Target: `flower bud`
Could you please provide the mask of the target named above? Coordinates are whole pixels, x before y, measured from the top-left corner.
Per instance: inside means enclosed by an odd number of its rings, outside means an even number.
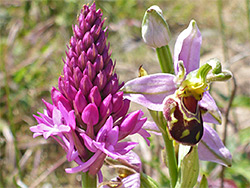
[[[168,44],[170,39],[170,33],[169,28],[167,23],[164,19],[162,15],[162,11],[161,10],[158,6],[154,5],[153,5],[145,12],[144,17],[142,23],[142,37],[146,44],[147,44],[152,47],[157,48],[159,48]]]

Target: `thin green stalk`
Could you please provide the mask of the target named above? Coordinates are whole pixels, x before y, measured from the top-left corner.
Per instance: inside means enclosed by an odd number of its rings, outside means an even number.
[[[166,160],[165,162],[168,167],[169,170],[170,180],[171,187],[174,188],[176,184],[178,176],[177,160],[175,154],[175,153],[173,145],[173,141],[170,139],[166,129],[166,121],[164,120],[162,112],[160,112],[149,110],[150,113],[155,123],[156,123],[160,130],[161,130],[165,145],[166,155]]]
[[[248,25],[248,29],[249,35],[250,37],[250,1],[248,0],[246,0],[247,16]]]
[[[225,25],[222,14],[223,6],[222,0],[217,0],[218,15],[219,17],[220,31],[222,39],[223,46],[223,50],[224,60],[225,62],[229,62],[228,59],[229,61],[228,49],[226,39],[225,29]],[[228,66],[225,68],[229,68],[229,67],[228,63],[226,66]]]
[[[20,161],[19,150],[17,144],[15,125],[13,121],[14,117],[13,114],[12,105],[10,97],[9,78],[8,71],[6,67],[6,62],[8,61],[4,61],[2,64],[2,67],[1,67],[4,73],[5,81],[5,86],[6,100],[6,104],[8,111],[7,117],[8,119],[13,137],[14,146],[15,150],[15,160],[18,171],[19,178],[22,180],[22,175],[20,166],[19,161]],[[3,48],[4,50],[4,54],[8,54],[5,52],[7,49],[8,48],[4,46]]]
[[[169,139],[169,137],[167,133],[164,133],[163,136],[164,141],[166,150],[166,156],[167,154],[166,161],[166,162],[168,166],[170,177],[170,179],[171,187],[174,188],[176,184],[178,175],[177,166],[177,162],[173,145],[173,141]]]
[[[162,112],[158,112],[150,111],[151,115],[161,131],[164,140],[167,158],[166,156],[166,163],[168,167],[169,170],[170,180],[171,187],[174,188],[176,184],[178,176],[177,162],[174,149],[173,142],[169,137],[169,136],[166,129],[166,122],[165,122],[163,117]],[[174,66],[172,57],[170,49],[168,45],[167,45],[160,48],[156,48],[156,50],[161,69],[163,73],[167,73],[174,74]]]
[[[96,175],[94,176],[91,175],[87,172],[83,173],[82,174],[82,188],[93,188],[97,187],[97,184]]]
[[[168,45],[164,46],[163,46],[159,48],[156,48],[157,55],[159,60],[160,65],[163,73],[167,73],[174,74],[173,60],[172,57],[170,49]]]
[[[223,7],[223,3],[222,0],[217,0],[217,4],[218,12],[220,27],[220,31],[222,39],[223,47],[224,61],[227,62],[228,62],[226,65],[226,68],[229,68],[229,60],[228,47],[227,47],[225,31],[225,26],[222,14]],[[220,173],[221,183],[221,188],[225,187],[224,186],[224,179],[225,167],[222,167],[221,174]],[[224,137],[224,144],[226,145],[225,143],[227,135],[227,126],[228,125],[224,124],[224,129],[223,133]],[[227,116],[226,119],[228,118]]]
[[[226,145],[227,135],[227,127],[229,119],[229,112],[230,112],[233,100],[235,98],[237,86],[236,80],[233,76],[232,80],[233,82],[233,87],[232,89],[230,98],[228,104],[226,108],[225,116],[225,120],[223,125],[224,129],[223,134],[223,141],[224,145]],[[220,173],[221,183],[221,187],[223,188],[224,186],[224,180],[225,168],[226,167],[222,166],[221,175]]]

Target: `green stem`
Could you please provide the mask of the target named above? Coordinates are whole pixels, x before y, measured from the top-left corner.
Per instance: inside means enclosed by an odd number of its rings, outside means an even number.
[[[163,116],[162,112],[160,112],[149,110],[150,113],[154,121],[157,125],[162,133],[163,139],[164,139],[166,154],[167,155],[165,163],[168,166],[170,178],[171,187],[174,188],[176,184],[178,175],[177,162],[173,145],[173,141],[170,139],[166,129],[166,122]]]
[[[223,10],[223,4],[222,0],[217,0],[218,16],[219,16],[220,32],[222,38],[223,48],[224,61],[229,62],[228,60],[229,60],[228,48],[227,46],[226,35],[225,33],[226,27],[224,22],[222,10]],[[230,64],[226,64],[227,69],[229,65]]]
[[[166,122],[163,117],[162,112],[158,112],[150,111],[151,115],[161,131],[164,140],[167,158],[166,156],[166,163],[168,167],[169,171],[171,187],[174,188],[176,184],[178,175],[177,162],[174,149],[173,142],[169,137],[169,136],[166,129]],[[160,48],[156,48],[156,50],[160,65],[163,73],[167,73],[174,74],[174,65],[170,49],[168,45],[167,45]]]
[[[248,28],[249,36],[250,34],[250,4],[249,0],[246,0],[246,4],[247,14]]]
[[[228,49],[227,45],[225,32],[226,26],[225,26],[222,12],[223,8],[223,1],[221,0],[217,0],[217,4],[219,19],[220,27],[220,31],[222,39],[223,45],[223,49],[224,61],[226,61],[227,62],[226,67],[227,68],[229,68],[229,58]],[[221,187],[223,188],[224,186],[224,175],[225,169],[226,168],[222,167],[221,174],[220,173],[221,183]],[[226,128],[225,126],[224,130],[224,134],[227,134],[227,127],[225,123]]]
[[[170,49],[168,45],[164,46],[163,46],[159,48],[156,48],[156,52],[158,57],[161,68],[163,73],[167,73],[174,74],[173,60],[172,57]]]
[[[3,70],[5,79],[5,86],[6,100],[6,104],[8,111],[7,117],[9,122],[11,131],[13,136],[14,147],[15,151],[15,158],[16,166],[18,170],[18,174],[20,179],[22,180],[22,175],[20,166],[19,161],[20,161],[19,150],[17,144],[16,132],[16,128],[14,123],[13,121],[14,117],[13,115],[12,104],[10,96],[10,88],[9,79],[10,75],[8,74],[7,65],[7,59],[6,62],[4,57],[3,61],[4,61],[1,68]],[[7,54],[7,52],[5,52],[9,49],[5,46],[2,46],[3,50],[4,48],[4,53],[2,54]]]
[[[178,175],[177,168],[177,162],[173,145],[173,141],[171,140],[170,139],[167,133],[163,133],[162,135],[164,140],[166,152],[167,157],[166,158],[166,162],[168,166],[170,177],[170,179],[171,187],[174,188],[176,184]]]
[[[94,176],[91,175],[87,172],[83,173],[82,174],[82,188],[93,188],[97,187],[97,184],[96,175]]]

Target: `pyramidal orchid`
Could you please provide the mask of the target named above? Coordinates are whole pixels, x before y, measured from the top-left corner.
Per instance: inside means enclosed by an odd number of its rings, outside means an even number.
[[[224,81],[229,79],[233,75],[228,71],[222,71],[220,62],[215,59],[210,60],[200,67],[200,50],[202,39],[201,34],[194,20],[192,20],[187,28],[178,36],[174,50],[174,70],[175,74],[161,73],[149,75],[134,79],[126,83],[123,88],[125,98],[142,105],[153,111],[162,111],[166,121],[166,127],[159,127],[161,131],[165,129],[171,136],[176,141],[182,144],[192,146],[199,143],[198,152],[200,156],[200,159],[216,162],[226,165],[231,165],[232,156],[222,143],[215,131],[203,122],[219,124],[221,123],[221,114],[214,100],[208,91],[210,83],[214,81]]]
[[[46,107],[43,113],[38,113],[39,116],[34,115],[38,124],[29,129],[34,133],[33,138],[41,135],[46,139],[50,137],[54,138],[63,148],[67,154],[67,160],[76,162],[78,166],[66,169],[66,173],[87,172],[93,176],[98,173],[100,180],[102,176],[100,170],[104,162],[105,157],[108,156],[114,159],[126,159],[125,154],[134,148],[137,143],[131,142],[119,142],[123,139],[132,134],[138,133],[144,137],[149,145],[149,140],[146,138],[150,136],[142,127],[146,119],[142,117],[144,113],[140,110],[127,114],[130,103],[128,99],[123,99],[123,92],[119,91],[123,84],[119,84],[117,76],[114,70],[114,64],[110,56],[109,47],[106,43],[107,37],[107,29],[103,29],[104,20],[102,20],[102,14],[100,10],[96,10],[95,3],[91,6],[84,5],[78,18],[78,24],[73,26],[74,35],[71,37],[70,41],[64,62],[63,72],[58,81],[58,89],[54,88],[51,91],[52,104],[43,101]]]

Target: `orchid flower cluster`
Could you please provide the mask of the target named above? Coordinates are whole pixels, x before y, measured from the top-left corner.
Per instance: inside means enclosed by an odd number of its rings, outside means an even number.
[[[141,110],[135,111],[127,114],[130,104],[129,100],[123,98],[123,92],[118,90],[124,85],[119,83],[116,73],[114,71],[114,64],[110,56],[109,47],[106,43],[107,37],[107,29],[103,29],[104,20],[102,20],[102,14],[100,10],[96,10],[95,3],[91,6],[84,5],[82,10],[78,18],[78,24],[73,27],[74,34],[70,40],[70,45],[66,54],[66,60],[64,61],[63,74],[59,77],[58,84],[59,89],[53,88],[51,91],[51,97],[53,104],[43,101],[46,107],[43,113],[38,113],[40,116],[35,115],[38,125],[29,128],[34,133],[33,138],[42,135],[45,139],[52,137],[60,144],[67,154],[67,160],[76,162],[78,166],[66,169],[66,173],[87,172],[93,176],[99,174],[99,180],[102,181],[102,175],[100,169],[104,162],[105,157],[108,156],[114,159],[126,159],[125,154],[134,148],[137,143],[133,142],[119,142],[129,135],[137,133],[143,136],[149,145],[149,133],[141,128],[146,120]]]
[[[50,136],[57,141],[66,152],[68,161],[76,161],[77,167],[64,169],[68,173],[84,172],[90,179],[83,182],[83,187],[96,186],[95,176],[98,175],[100,184],[104,187],[155,187],[156,183],[147,176],[143,176],[141,162],[138,156],[131,151],[138,143],[123,141],[127,136],[138,133],[150,144],[149,139],[150,135],[146,129],[153,130],[161,133],[166,144],[167,162],[172,187],[194,186],[198,176],[198,172],[194,166],[198,167],[198,159],[216,162],[230,167],[232,158],[228,149],[224,146],[217,133],[207,123],[221,124],[221,114],[215,102],[209,92],[209,86],[211,82],[228,80],[233,75],[228,71],[222,70],[219,60],[213,59],[200,66],[200,50],[202,38],[196,22],[192,20],[187,28],[177,38],[174,51],[174,59],[173,61],[168,44],[170,37],[170,32],[167,24],[163,18],[160,8],[156,6],[150,7],[145,14],[142,26],[142,35],[145,42],[150,46],[156,49],[163,73],[148,75],[145,70],[141,69],[141,77],[120,84],[117,75],[114,70],[115,66],[109,52],[109,44],[106,44],[107,36],[107,28],[103,29],[102,11],[96,9],[95,3],[90,6],[84,5],[78,18],[78,24],[73,26],[74,35],[70,39],[62,74],[58,80],[58,89],[54,88],[51,91],[52,104],[43,100],[46,107],[43,113],[38,112],[38,116],[34,115],[38,124],[29,129],[34,133],[33,137],[42,136],[47,140]],[[125,167],[121,175],[108,183],[103,182],[101,168],[107,156],[114,160],[120,161]],[[141,110],[128,113],[130,101],[143,105],[149,109],[154,122],[147,121]],[[178,145],[178,163],[173,148]],[[192,181],[188,178],[186,173],[192,173],[193,170]]]

